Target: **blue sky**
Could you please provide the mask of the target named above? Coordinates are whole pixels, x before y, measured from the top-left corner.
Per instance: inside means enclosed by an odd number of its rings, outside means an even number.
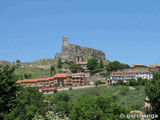
[[[61,52],[62,42],[62,37],[65,36],[69,38],[69,42],[73,44],[90,47],[104,51],[108,60],[114,61],[115,60],[132,65],[133,64],[145,64],[160,63],[160,57],[159,53],[160,49],[160,5],[160,0],[1,0],[0,3],[0,60],[6,60],[12,62],[17,60],[15,59],[19,59],[23,62],[29,62],[34,61],[41,58],[53,58],[57,52]]]

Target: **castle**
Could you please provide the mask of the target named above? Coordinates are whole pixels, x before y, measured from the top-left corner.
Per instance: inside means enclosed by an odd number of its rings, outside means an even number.
[[[69,44],[68,42],[68,38],[64,37],[63,38],[62,52],[61,53],[57,53],[55,57],[56,58],[62,58],[75,59],[79,56],[80,56],[84,57],[82,58],[86,60],[89,58],[92,57],[103,58],[101,59],[106,60],[106,56],[105,53],[100,50],[96,50],[92,48],[82,47],[77,45]]]

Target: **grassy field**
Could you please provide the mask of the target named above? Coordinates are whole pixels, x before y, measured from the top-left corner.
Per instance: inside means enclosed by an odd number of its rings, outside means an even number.
[[[24,75],[25,73],[33,75],[32,76],[32,78],[34,78],[46,76],[50,75],[50,69],[49,67],[51,66],[55,66],[57,65],[57,61],[59,60],[56,59],[41,59],[43,60],[34,61],[36,62],[24,63],[20,63],[22,64],[18,67],[16,69],[15,73],[18,75]],[[42,67],[48,67],[48,68],[43,69],[45,68]]]
[[[117,102],[121,104],[124,104],[128,106],[135,105],[145,106],[144,105],[145,96],[144,87],[140,87],[139,89],[132,89],[134,90],[128,89],[128,91],[124,94],[122,94],[121,91],[124,91],[122,86],[114,86],[112,87],[98,87],[82,89],[77,90],[73,90],[65,91],[66,92],[70,95],[71,95],[72,101],[75,102],[79,97],[84,96],[95,96],[93,97],[100,96],[104,96],[109,97],[113,96],[117,98],[116,101]],[[49,99],[53,97],[55,95],[46,95],[46,98],[50,98]]]

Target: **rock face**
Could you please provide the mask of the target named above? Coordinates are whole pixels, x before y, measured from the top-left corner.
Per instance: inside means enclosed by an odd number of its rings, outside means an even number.
[[[57,53],[55,57],[56,58],[62,58],[75,59],[78,57],[76,56],[81,56],[85,59],[87,59],[94,56],[94,57],[101,58],[104,60],[106,60],[106,56],[105,53],[100,50],[96,50],[92,48],[82,47],[77,45],[69,44],[68,42],[68,38],[63,38],[63,40],[62,53]]]

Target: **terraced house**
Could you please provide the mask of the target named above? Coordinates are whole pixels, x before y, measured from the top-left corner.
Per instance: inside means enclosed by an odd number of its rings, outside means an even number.
[[[115,83],[119,80],[124,80],[122,81],[127,82],[131,79],[136,79],[137,80],[139,78],[148,79],[152,79],[153,78],[153,74],[151,72],[147,71],[125,71],[121,72],[112,72],[108,80],[108,83],[111,84]]]
[[[57,90],[55,89],[69,87],[83,86],[85,83],[85,75],[83,74],[57,74],[52,77],[43,78],[35,79],[29,79],[19,80],[15,83],[20,84],[25,87],[36,87],[40,89],[38,90],[44,93],[53,93]]]

